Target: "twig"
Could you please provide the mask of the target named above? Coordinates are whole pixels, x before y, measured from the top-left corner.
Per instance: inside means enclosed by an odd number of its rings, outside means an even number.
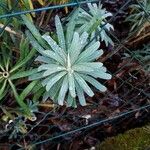
[[[6,26],[6,27],[5,26],[4,24],[0,23],[0,28],[4,28],[4,26],[5,28],[4,30],[10,33],[11,34],[13,34],[19,37],[21,37],[21,35],[15,31],[11,29],[11,28]]]

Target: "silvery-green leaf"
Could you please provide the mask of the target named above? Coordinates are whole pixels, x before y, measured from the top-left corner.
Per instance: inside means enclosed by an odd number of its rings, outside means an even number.
[[[103,54],[103,50],[98,50],[96,51],[91,55],[87,57],[82,58],[77,62],[81,63],[84,62],[88,62],[93,61],[97,59]]]
[[[57,83],[56,81],[56,85],[55,83],[50,90],[50,98],[56,103],[58,103],[58,99],[57,101],[59,93],[59,92],[63,82],[64,77],[62,77]],[[65,74],[65,76],[66,76],[66,75]],[[55,92],[54,93],[54,91],[55,91]]]
[[[108,80],[112,78],[112,75],[111,75],[100,70],[99,71],[95,71],[91,73],[89,72],[88,74],[96,78],[99,78]]]
[[[65,51],[66,51],[66,46],[64,34],[63,28],[59,17],[56,15],[55,18],[55,22],[56,30],[57,34],[60,47]]]
[[[91,3],[89,3],[87,4],[89,8],[92,15],[95,16],[97,13],[96,9],[94,9]]]
[[[54,40],[50,37],[50,36],[46,35],[41,36],[44,38],[51,47],[53,51],[59,55],[59,56],[63,58],[64,62],[66,58],[66,56],[65,52],[61,47],[60,48]]]
[[[63,71],[59,73],[54,77],[50,80],[48,82],[46,86],[46,90],[49,91],[52,86],[66,74],[66,71]]]
[[[57,103],[56,99],[55,99],[57,95],[58,91],[59,91],[62,84],[62,79],[61,79],[55,84],[54,84],[50,90],[45,92],[43,96],[43,99],[41,100],[45,101],[49,98],[50,98],[56,103]],[[52,78],[52,77],[51,76],[51,78]],[[50,80],[50,79],[49,78],[49,80]],[[54,93],[54,91],[55,91],[55,92]]]
[[[78,64],[77,64],[73,66],[72,69],[77,72],[93,72],[94,70],[94,69],[84,65]]]
[[[85,18],[84,18],[81,20],[76,20],[76,22],[75,22],[77,26],[80,26],[86,22],[90,20]],[[86,32],[86,31],[85,30],[85,32]]]
[[[69,49],[69,51],[71,63],[72,64],[75,62],[78,57],[79,53],[80,55],[81,46],[79,36],[80,35],[76,32],[75,31],[71,45]]]
[[[77,82],[75,82],[77,94],[79,101],[82,106],[85,106],[86,104],[86,102],[83,89],[81,88]]]
[[[107,71],[106,67],[102,66],[100,69],[101,71],[106,72]]]
[[[52,74],[44,79],[43,79],[41,83],[43,87],[47,85],[48,81],[52,79],[53,77],[57,75],[57,73],[53,73],[55,74]]]
[[[87,57],[88,62],[89,61],[93,61],[97,59],[102,55],[103,55],[103,50],[98,50],[94,52],[91,56]]]
[[[39,53],[43,54],[44,49],[36,40],[32,35],[30,32],[26,31],[26,34],[29,39],[31,44]]]
[[[64,71],[66,69],[64,67],[60,67],[60,66],[56,68],[50,68],[44,72],[43,77],[45,77],[57,72]]]
[[[107,34],[105,30],[103,30],[105,29],[101,30],[100,35],[101,33],[101,41],[104,41],[106,45],[107,47],[109,43],[112,45],[114,45],[113,41],[111,39]]]
[[[80,86],[80,88],[81,86],[83,90],[91,97],[94,95],[93,91],[91,89],[84,80],[78,73],[74,73],[75,78],[77,82]]]
[[[76,97],[75,86],[74,79],[74,75],[69,73],[68,74],[68,79],[69,87],[69,91],[72,97]]]
[[[48,92],[46,91],[43,96],[42,101],[45,102],[50,96],[49,90]]]
[[[96,3],[93,3],[93,7],[97,10],[98,10],[98,7]]]
[[[108,24],[104,24],[106,25],[104,26],[107,31],[110,31],[111,29],[114,30],[114,28],[110,23],[106,23]]]
[[[73,100],[72,106],[73,108],[77,108],[77,105],[75,97]]]
[[[59,92],[58,99],[58,103],[59,105],[63,105],[64,101],[68,88],[68,80],[66,75],[62,83],[61,88]]]
[[[88,20],[92,19],[92,16],[85,11],[82,11],[79,15],[79,17],[82,17],[85,22],[85,19]],[[80,14],[81,14],[81,15],[80,16]],[[81,21],[81,20],[80,19],[80,21]]]
[[[73,38],[74,32],[76,21],[75,19],[77,18],[79,12],[79,8],[77,9],[73,12],[73,15],[72,15],[70,20],[69,21],[67,25],[67,29],[66,38],[67,48],[69,48],[71,44],[71,42]]]
[[[82,60],[80,59],[86,58],[91,55],[97,50],[98,50],[99,46],[100,46],[100,42],[98,41],[96,42],[92,45],[89,47],[79,55],[78,61]]]
[[[96,80],[94,78],[87,75],[81,75],[84,79],[95,87],[99,90],[103,92],[104,92],[108,89],[107,88]]]
[[[30,34],[28,37],[30,39],[31,34],[33,38],[34,36],[34,39],[38,42],[36,43],[40,43],[38,44],[45,48],[47,48],[47,47],[44,41],[42,40],[41,35],[40,33],[34,25],[33,22],[29,21],[28,17],[25,15],[21,15],[21,19],[22,18],[24,23],[27,27],[31,33]],[[29,33],[28,30],[27,32]]]
[[[80,66],[80,65],[84,67],[84,66],[90,68],[97,68],[98,69],[102,67],[103,65],[103,63],[99,62],[88,62],[90,63],[86,62],[84,63],[77,63],[79,64],[76,66]]]
[[[73,101],[76,99],[72,97],[70,93],[68,93],[67,102],[67,106],[70,107],[73,105]]]
[[[43,56],[39,56],[34,60],[37,61],[45,63],[50,63],[48,64],[52,63],[57,62],[52,59],[48,57]]]
[[[84,48],[87,43],[88,38],[89,36],[87,32],[83,32],[80,37],[81,49]]]
[[[46,50],[43,52],[43,56],[44,55],[51,58],[52,59],[56,60],[57,61],[61,64],[64,65],[64,61],[63,60],[58,54],[53,52],[54,51]]]
[[[55,64],[43,64],[38,68],[38,72],[39,71],[50,69],[56,69],[63,66]]]
[[[86,32],[89,30],[86,28],[89,28],[88,23],[85,23],[79,27],[76,31],[81,34],[81,33]]]
[[[35,80],[43,78],[43,73],[45,72],[39,72],[34,74],[30,76],[29,76],[28,80],[31,80],[29,81],[34,80]]]

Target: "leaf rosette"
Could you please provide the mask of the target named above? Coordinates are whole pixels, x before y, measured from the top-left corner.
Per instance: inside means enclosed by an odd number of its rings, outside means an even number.
[[[76,30],[80,34],[86,31],[86,32],[90,34],[90,38],[92,39],[95,38],[96,40],[100,40],[105,42],[106,46],[108,46],[108,44],[114,45],[114,44],[111,38],[109,37],[108,32],[115,29],[114,28],[112,24],[108,23],[107,18],[112,16],[113,15],[104,8],[103,7],[101,3],[98,4],[98,6],[95,2],[94,4],[88,3],[87,6],[88,6],[88,10],[85,10],[81,8],[77,9],[69,19],[69,20],[73,18],[73,17],[75,18]]]
[[[65,35],[63,29],[60,19],[57,15],[55,18],[55,23],[57,36],[57,40],[55,40],[50,36],[45,34],[42,37],[47,43],[50,47],[50,49],[45,50],[39,45],[37,46],[34,41],[31,41],[32,45],[37,49],[37,51],[41,54],[35,59],[42,64],[38,67],[38,73],[34,74],[29,77],[30,80],[41,79],[42,85],[47,89],[44,95],[43,100],[50,98],[60,105],[62,105],[65,103],[69,106],[76,106],[76,97],[78,97],[79,101],[82,106],[86,106],[86,102],[84,93],[92,97],[94,94],[89,84],[95,87],[99,90],[103,92],[107,91],[106,87],[96,80],[97,78],[106,79],[106,80],[111,79],[111,74],[106,73],[106,69],[101,62],[96,62],[94,61],[103,54],[103,50],[99,50],[100,45],[100,41],[89,42],[89,36],[87,32],[83,32],[81,35],[77,32],[71,31],[71,26],[68,26],[67,32]]]

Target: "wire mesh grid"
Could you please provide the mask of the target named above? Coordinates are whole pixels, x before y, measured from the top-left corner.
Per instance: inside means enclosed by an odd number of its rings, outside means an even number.
[[[0,135],[0,149],[31,149],[59,149],[61,144],[63,147],[63,149],[75,149],[76,146],[81,149],[87,146],[91,146],[96,143],[96,139],[102,140],[106,137],[110,135],[110,130],[113,130],[113,134],[123,131],[127,128],[133,127],[138,124],[142,124],[145,122],[150,121],[149,114],[150,107],[149,92],[149,74],[145,72],[145,66],[144,62],[136,57],[136,55],[132,55],[133,51],[128,45],[129,40],[143,25],[144,23],[136,29],[136,31],[132,32],[128,36],[121,40],[118,38],[116,32],[110,33],[115,43],[115,45],[101,60],[107,67],[110,72],[113,76],[113,80],[105,82],[106,86],[108,87],[108,91],[105,93],[100,93],[95,90],[95,95],[92,99],[87,97],[87,101],[91,104],[85,107],[78,107],[77,109],[61,107],[54,110],[50,108],[43,111],[42,109],[37,113],[38,121],[33,123],[28,122],[27,127],[27,132],[23,135],[19,134],[16,139],[7,139],[16,125],[19,121],[19,119],[12,123],[10,129],[6,130],[1,130]],[[17,17],[22,14],[37,13],[48,10],[52,10],[61,9],[65,7],[81,7],[85,4],[89,2],[98,2],[96,1],[75,1],[75,2],[66,4],[46,7],[32,10],[28,10],[16,12],[12,9],[8,14],[4,14],[0,16],[0,19],[7,18],[6,24],[1,29],[1,36],[3,36],[3,31],[9,24],[12,20],[13,17]],[[113,22],[120,14],[123,10],[129,7],[132,0],[123,2],[119,9],[112,17],[108,22]],[[118,63],[116,59],[123,60],[124,53],[128,53],[131,57],[129,59],[125,59],[117,66],[116,64]],[[145,11],[147,21],[149,22],[150,20],[149,14],[137,0],[138,5]],[[88,144],[87,141],[92,141],[91,145]],[[16,5],[13,6],[16,7],[18,3],[16,0]],[[78,140],[79,145],[76,145]],[[101,28],[104,29],[105,25]]]

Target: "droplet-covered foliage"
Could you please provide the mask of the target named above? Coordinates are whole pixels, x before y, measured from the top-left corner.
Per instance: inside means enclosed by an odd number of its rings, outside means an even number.
[[[80,34],[78,32],[74,32],[74,28],[72,28],[72,23],[68,23],[67,32],[68,33],[64,34],[63,28],[60,20],[58,16],[55,17],[55,22],[57,37],[56,41],[50,36],[45,34],[42,37],[47,43],[50,47],[50,49],[45,50],[41,47],[36,47],[36,48],[40,54],[35,60],[41,62],[41,64],[38,68],[38,72],[29,77],[30,80],[41,79],[42,85],[47,89],[44,95],[43,100],[45,100],[50,97],[54,102],[60,105],[68,104],[66,106],[72,106],[76,107],[76,98],[78,97],[79,101],[82,106],[86,105],[86,102],[84,92],[91,97],[95,95],[89,85],[89,83],[104,93],[106,91],[106,87],[96,80],[96,78],[107,79],[105,80],[111,79],[111,74],[106,73],[106,69],[101,62],[96,62],[94,61],[103,54],[103,50],[99,50],[100,42],[98,41],[89,42],[89,36],[87,32]]]
[[[96,3],[90,4],[92,3],[88,3],[87,6],[88,6],[88,10],[85,10],[81,8],[78,8],[68,20],[72,19],[73,16],[75,18],[76,30],[80,34],[86,31],[86,32],[90,34],[90,38],[93,39],[94,37],[96,41],[97,40],[104,41],[106,45],[107,47],[108,45],[109,44],[114,45],[113,41],[112,40],[109,36],[107,32],[111,32],[109,31],[114,30],[113,26],[109,23],[108,24],[107,18],[112,16],[113,15],[104,8],[100,2],[98,6]]]

